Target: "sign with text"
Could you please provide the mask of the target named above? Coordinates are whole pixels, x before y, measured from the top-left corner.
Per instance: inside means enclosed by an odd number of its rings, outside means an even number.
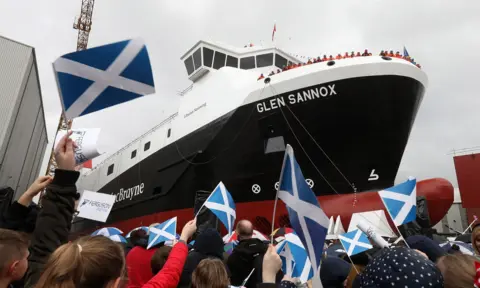
[[[97,143],[99,136],[100,132],[100,128],[94,128],[90,129],[72,129],[72,134],[70,138],[74,141],[77,146],[75,149],[75,153],[76,165],[79,165],[87,161],[97,157],[101,155],[97,149]],[[56,138],[55,143],[55,147],[56,147],[61,138],[68,132],[64,131],[59,131]]]
[[[85,190],[83,193],[78,205],[78,217],[84,218],[101,222],[106,222],[109,215],[114,204],[115,200],[115,195],[108,194],[89,191]]]

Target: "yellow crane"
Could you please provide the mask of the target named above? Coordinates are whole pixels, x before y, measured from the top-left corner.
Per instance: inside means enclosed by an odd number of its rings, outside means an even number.
[[[80,15],[76,17],[72,27],[78,31],[77,44],[77,51],[85,50],[87,47],[92,24],[92,19],[94,4],[95,0],[82,0]],[[53,145],[50,156],[49,162],[47,168],[46,175],[53,176],[55,170],[57,166],[54,156],[54,151],[55,145]],[[67,121],[67,120],[62,112],[56,134],[57,135],[59,131],[64,131],[70,129],[73,121]]]

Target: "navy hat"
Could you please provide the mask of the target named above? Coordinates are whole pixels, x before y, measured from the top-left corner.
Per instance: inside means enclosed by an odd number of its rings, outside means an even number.
[[[343,283],[349,275],[351,268],[351,264],[340,258],[336,257],[328,257],[323,260],[321,265],[320,274],[321,280],[324,288],[330,288],[343,287]]]
[[[354,282],[354,287],[427,287],[443,287],[443,278],[441,273],[434,263],[423,256],[419,253],[411,249],[404,247],[396,247],[392,248],[384,248],[382,252],[369,263],[363,273],[359,276],[359,281]]]
[[[407,238],[406,241],[410,247],[410,248],[419,250],[420,251],[426,254],[431,261],[436,262],[438,258],[439,258],[447,254],[436,242],[429,238],[425,236],[421,235],[415,235]]]

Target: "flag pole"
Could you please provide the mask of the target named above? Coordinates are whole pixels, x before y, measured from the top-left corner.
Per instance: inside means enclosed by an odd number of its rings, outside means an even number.
[[[278,194],[280,189],[281,181],[283,177],[285,165],[285,162],[287,158],[288,154],[288,148],[291,147],[289,144],[287,144],[284,156],[284,159],[282,164],[282,168],[280,176],[278,183],[279,183],[278,186],[274,203],[273,213],[272,220],[272,231],[270,237],[271,235],[271,243],[273,246],[273,239],[274,235],[273,234],[275,230],[275,221],[276,211],[278,199]]]

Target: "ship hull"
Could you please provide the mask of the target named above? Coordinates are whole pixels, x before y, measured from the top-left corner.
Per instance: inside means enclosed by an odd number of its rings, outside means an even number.
[[[292,145],[304,175],[317,196],[336,198],[357,191],[359,195],[369,191],[376,191],[392,186],[417,112],[424,94],[424,86],[417,80],[402,76],[383,75],[347,79],[326,83],[322,83],[244,105],[163,148],[124,172],[101,188],[99,192],[115,194],[117,199],[108,220],[108,224],[125,223],[130,219],[138,224],[146,225],[185,213],[191,218],[196,191],[211,191],[221,180],[226,185],[237,205],[237,215],[261,213],[262,208],[275,198],[275,185],[278,180],[284,154],[282,147],[287,144]],[[79,218],[73,225],[74,231],[89,230],[103,224]],[[267,85],[265,89],[273,89]]]

